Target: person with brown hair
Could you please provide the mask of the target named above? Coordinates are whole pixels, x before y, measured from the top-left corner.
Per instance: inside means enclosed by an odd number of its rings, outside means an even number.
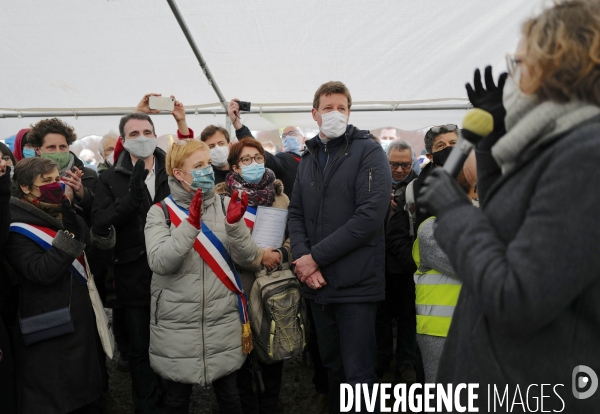
[[[215,174],[215,184],[217,185],[226,181],[226,178],[230,171],[230,167],[228,163],[229,150],[231,146],[229,132],[223,127],[216,125],[208,125],[201,133],[200,140],[208,145],[212,164]]]
[[[75,412],[84,412],[102,395],[102,379],[100,362],[98,358],[100,345],[94,312],[88,291],[87,278],[91,277],[84,269],[84,249],[89,249],[93,243],[107,249],[114,247],[115,231],[111,227],[108,237],[101,241],[90,236],[88,227],[82,218],[76,215],[70,200],[63,191],[58,164],[50,159],[34,157],[20,161],[15,169],[14,180],[17,196],[10,200],[10,232],[8,241],[4,247],[7,260],[16,273],[19,286],[19,319],[15,340],[17,367],[17,392],[20,413],[39,413],[42,408],[44,412],[61,414]],[[68,308],[72,329],[49,335],[43,340],[31,339],[26,327],[26,321],[43,315],[46,329],[59,326],[57,317],[48,313]]]
[[[435,238],[448,257],[462,283],[462,289],[438,369],[437,383],[479,383],[481,390],[491,384],[516,396],[517,385],[531,403],[541,396],[547,411],[578,413],[596,412],[600,402],[600,393],[596,392],[600,370],[600,321],[600,280],[598,276],[600,257],[597,252],[600,229],[598,218],[600,168],[600,1],[567,0],[560,1],[525,23],[516,53],[508,58],[508,77],[502,75],[496,86],[490,68],[486,69],[484,88],[479,71],[475,73],[474,85],[466,87],[472,104],[494,116],[494,132],[477,142],[478,193],[482,209],[473,207],[453,178],[441,169],[434,170],[424,183],[419,201],[436,217]],[[529,389],[530,384],[562,384],[553,388]],[[485,398],[481,398],[479,408],[486,407]]]
[[[74,153],[70,152],[70,147],[77,138],[74,128],[57,118],[43,120],[33,125],[27,134],[27,142],[33,146],[37,156],[55,161],[59,166],[59,171],[61,175],[61,179],[67,186],[65,190],[67,194],[73,191],[76,204],[83,210],[82,215],[89,227],[91,223],[91,213],[94,196],[94,191],[98,176],[96,172],[86,166]]]
[[[304,146],[305,139],[299,128],[293,126],[289,126],[284,129],[282,137],[282,141],[284,145],[284,151],[274,154],[266,152],[266,157],[265,166],[274,172],[276,177],[281,180],[284,187],[284,191],[288,198],[291,198],[297,172]],[[249,138],[254,138],[249,128],[243,125],[240,117],[239,104],[237,99],[232,99],[228,107],[228,111],[232,124],[236,130],[236,136],[238,139]]]
[[[296,274],[303,284],[304,297],[310,305],[315,323],[320,354],[323,364],[329,371],[329,413],[340,412],[340,383],[374,385],[377,381],[376,366],[376,338],[375,327],[377,304],[385,298],[385,246],[384,221],[389,204],[392,185],[391,169],[382,147],[372,139],[370,133],[348,124],[352,102],[349,90],[342,82],[327,82],[319,87],[314,96],[312,115],[320,130],[319,134],[306,142],[306,149],[299,166],[289,211],[288,223]]]
[[[283,183],[275,177],[274,172],[265,167],[266,153],[260,142],[252,138],[244,138],[231,146],[228,159],[231,170],[225,182],[217,187],[217,192],[230,196],[236,192],[247,195],[249,210],[260,206],[287,209],[290,201],[284,191]],[[237,381],[244,413],[254,413],[275,414],[282,385],[283,361],[272,363],[260,360],[254,352],[238,372]],[[253,259],[250,263],[236,263],[246,295],[250,295],[256,279],[255,273],[265,268],[268,272],[274,270],[281,263],[290,262],[291,253],[288,237],[281,246],[273,246],[263,249],[252,243],[248,248]],[[241,230],[227,223],[226,230],[231,244],[244,244],[244,238],[251,234],[253,223],[246,222]],[[262,373],[263,390],[257,376],[257,370]]]

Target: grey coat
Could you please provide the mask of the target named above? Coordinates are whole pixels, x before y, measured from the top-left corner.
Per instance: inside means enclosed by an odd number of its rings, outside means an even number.
[[[468,205],[452,209],[437,219],[436,238],[464,283],[443,353],[437,380],[442,383],[480,383],[480,399],[487,390],[486,384],[510,385],[510,401],[518,384],[524,396],[529,384],[565,384],[556,389],[564,401],[567,413],[596,413],[600,402],[600,391],[587,400],[575,400],[571,388],[572,374],[575,367],[585,365],[600,373],[600,255],[598,249],[600,238],[600,221],[598,217],[600,197],[597,187],[600,180],[600,122],[596,119],[579,126],[521,159],[512,171],[502,176],[498,166],[489,152],[478,152],[477,157],[480,188],[485,196],[481,210]],[[561,410],[563,403],[547,386],[544,410]],[[479,401],[480,407],[485,407],[484,399]],[[539,396],[540,387],[534,391]]]
[[[163,378],[182,383],[193,383],[205,386],[222,377],[239,369],[245,360],[245,356],[242,352],[242,325],[239,312],[237,295],[226,288],[193,248],[193,243],[199,232],[185,220],[177,228],[172,224],[168,227],[160,204],[150,208],[146,221],[145,236],[149,265],[153,272],[151,288],[150,359],[151,367]],[[245,246],[249,242],[248,237],[238,245],[229,245],[225,231],[225,213],[230,199],[218,197],[212,190],[203,195],[202,220],[225,246],[236,263],[248,264],[253,260]],[[169,177],[169,185],[173,199],[181,207],[188,208],[192,195],[186,192],[175,179]]]

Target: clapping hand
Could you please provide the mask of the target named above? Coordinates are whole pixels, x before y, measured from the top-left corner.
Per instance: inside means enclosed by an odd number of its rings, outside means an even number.
[[[233,192],[230,202],[228,206],[226,219],[228,224],[234,224],[240,221],[244,215],[246,211],[248,204],[248,194],[245,192],[242,193],[241,198],[239,197],[239,193],[237,190]]]

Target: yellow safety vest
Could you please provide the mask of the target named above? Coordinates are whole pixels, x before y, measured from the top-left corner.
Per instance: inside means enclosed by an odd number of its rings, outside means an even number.
[[[454,279],[444,275],[434,269],[423,272],[420,268],[420,258],[419,241],[417,237],[413,245],[413,258],[417,267],[414,277],[415,282],[416,296],[417,333],[434,336],[447,337],[448,332],[450,327],[454,310],[458,300],[461,288],[461,283]],[[436,219],[433,217],[426,220]]]

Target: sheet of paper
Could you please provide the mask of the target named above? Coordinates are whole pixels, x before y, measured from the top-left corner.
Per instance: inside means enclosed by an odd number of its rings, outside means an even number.
[[[252,237],[259,247],[264,248],[271,247],[276,248],[281,247],[284,241],[288,210],[259,206],[257,210],[256,218],[253,230]]]

